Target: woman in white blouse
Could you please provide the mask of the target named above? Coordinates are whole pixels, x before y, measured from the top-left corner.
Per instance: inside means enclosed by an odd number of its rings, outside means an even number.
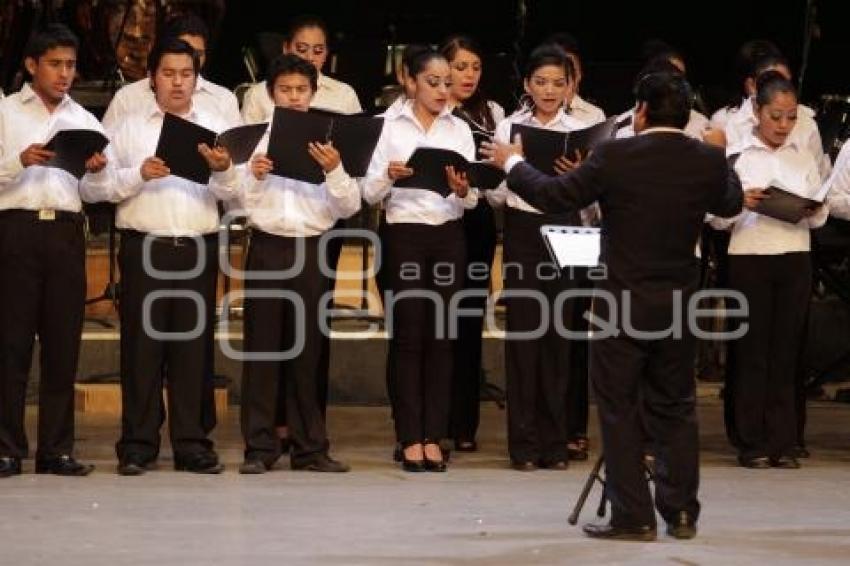
[[[540,234],[540,227],[546,224],[581,225],[580,215],[555,215],[543,214],[525,202],[504,185],[486,195],[492,205],[505,206],[504,249],[503,270],[508,338],[505,342],[509,456],[514,469],[528,472],[542,466],[559,469],[567,467],[566,397],[570,368],[570,344],[556,333],[554,322],[548,322],[542,311],[551,308],[557,295],[571,284],[569,280],[561,277],[551,261]],[[531,100],[531,107],[515,113],[497,125],[495,139],[508,143],[513,123],[560,131],[570,131],[586,127],[582,122],[566,114],[563,107],[566,93],[575,79],[574,69],[563,50],[554,45],[545,45],[532,51],[525,71],[524,88]],[[544,336],[536,340],[519,337],[518,333],[536,330],[546,324]],[[568,170],[573,164],[562,156],[555,164],[556,170]],[[568,328],[571,315],[570,303],[559,313]],[[545,305],[527,295],[545,296]]]
[[[734,218],[711,220],[714,227],[731,229],[729,252],[729,283],[746,297],[749,307],[748,332],[731,344],[730,375],[734,398],[733,408],[740,465],[752,468],[798,468],[799,464],[793,455],[796,441],[795,396],[795,377],[811,287],[810,229],[823,225],[828,214],[826,205],[813,210],[795,225],[753,211],[766,196],[763,190],[773,184],[805,197],[813,197],[821,185],[817,162],[809,150],[791,135],[798,117],[798,104],[793,84],[781,72],[769,71],[759,76],[753,107],[758,122],[750,135],[729,151],[746,192],[744,212]]]
[[[415,173],[405,165],[418,145],[454,150],[470,161],[476,156],[471,129],[464,121],[452,115],[448,105],[451,75],[447,60],[434,49],[422,49],[410,61],[407,91],[415,94],[396,115],[385,117],[384,129],[376,147],[364,184],[364,199],[372,205],[386,199],[385,269],[389,271],[390,287],[384,301],[392,342],[395,389],[393,397],[396,434],[403,447],[402,457],[403,469],[410,471],[443,471],[447,468],[438,442],[448,434],[452,367],[452,347],[446,329],[448,307],[453,295],[461,286],[465,264],[465,244],[461,219],[466,208],[473,208],[477,203],[477,191],[470,189],[466,177],[447,167],[446,184],[453,192],[447,197],[426,189],[393,187],[395,182]]]
[[[474,270],[465,269],[464,290],[479,290],[483,296],[468,297],[461,303],[460,308],[477,309],[482,316],[464,316],[458,321],[459,329],[457,339],[454,344],[455,363],[452,387],[452,404],[450,434],[456,450],[469,452],[477,449],[476,436],[479,423],[480,384],[482,353],[482,333],[487,292],[489,288],[490,272],[496,248],[496,228],[493,211],[486,199],[480,199],[477,206],[463,214],[463,225],[466,242],[466,261]],[[483,51],[473,39],[458,34],[447,39],[439,49],[450,65],[452,84],[449,95],[454,114],[468,123],[478,146],[482,141],[491,139],[499,122],[504,119],[504,111],[500,105],[486,98],[480,86],[483,67]]]

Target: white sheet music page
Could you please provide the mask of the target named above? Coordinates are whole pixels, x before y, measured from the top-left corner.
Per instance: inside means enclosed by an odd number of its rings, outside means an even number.
[[[545,225],[541,229],[541,233],[553,258],[561,269],[571,266],[578,267],[593,267],[598,266],[601,246],[601,237],[599,228],[572,226]]]

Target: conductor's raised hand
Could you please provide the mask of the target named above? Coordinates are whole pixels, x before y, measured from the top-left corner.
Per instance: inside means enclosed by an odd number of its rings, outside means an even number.
[[[390,161],[387,170],[387,175],[391,181],[395,181],[412,176],[414,173],[413,169],[406,166],[405,162],[394,161]]]
[[[452,166],[450,165],[445,168],[448,184],[452,191],[460,198],[466,198],[470,188],[468,178],[465,172],[458,171]]]
[[[320,165],[325,173],[332,171],[340,165],[341,159],[339,152],[333,146],[330,142],[326,144],[315,142],[308,143],[308,152],[313,159]]]
[[[557,174],[561,175],[576,169],[581,163],[583,159],[580,151],[576,149],[573,160],[568,159],[566,155],[557,157],[554,163],[554,169]]]
[[[170,175],[170,169],[168,168],[163,160],[157,157],[150,157],[145,159],[140,169],[141,175],[144,181],[148,181],[166,177]]]
[[[744,207],[750,210],[754,210],[758,206],[760,202],[770,197],[769,196],[765,189],[757,188],[752,188],[744,190]]]
[[[19,156],[21,162],[24,167],[29,167],[35,165],[44,165],[55,156],[55,152],[45,149],[44,148],[44,144],[32,144],[25,149]]]
[[[274,168],[274,165],[271,159],[270,160],[266,154],[255,154],[251,160],[251,171],[255,178],[260,181],[265,180],[268,174],[272,172]]]
[[[212,171],[217,172],[226,171],[232,165],[231,157],[228,150],[222,146],[216,146],[211,148],[205,143],[198,144],[198,150],[209,166]]]
[[[99,172],[103,170],[106,166],[108,162],[107,158],[100,152],[95,152],[85,163],[85,167],[87,172],[94,174]]]
[[[508,144],[501,142],[495,140],[491,142],[487,141],[482,142],[480,149],[482,155],[491,161],[495,165],[500,168],[504,168],[505,164],[510,157],[514,155],[523,156],[523,150],[521,137],[518,133],[514,138],[513,143]]]

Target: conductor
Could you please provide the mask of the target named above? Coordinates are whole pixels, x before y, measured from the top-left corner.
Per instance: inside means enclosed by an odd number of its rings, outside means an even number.
[[[602,143],[577,170],[555,177],[547,176],[523,161],[521,139],[511,144],[484,144],[483,153],[506,170],[508,186],[531,205],[547,213],[573,212],[598,201],[602,212],[601,262],[607,266],[607,279],[598,282],[592,315],[597,336],[590,344],[590,373],[597,400],[606,463],[607,491],[612,511],[609,525],[585,524],[584,531],[589,537],[616,540],[655,540],[656,520],[643,466],[643,425],[652,438],[656,452],[656,507],[667,524],[667,534],[682,539],[695,537],[700,505],[698,498],[698,435],[695,408],[694,354],[695,338],[687,323],[692,317],[673,316],[679,302],[683,312],[698,287],[699,265],[694,251],[706,213],[727,217],[741,211],[743,192],[737,176],[728,166],[722,151],[683,135],[694,96],[685,78],[669,73],[651,73],[636,84],[635,137]],[[598,334],[600,321],[606,321],[602,338]]]

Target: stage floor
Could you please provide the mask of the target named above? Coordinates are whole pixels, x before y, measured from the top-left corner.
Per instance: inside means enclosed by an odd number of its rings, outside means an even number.
[[[0,480],[0,565],[98,565],[323,564],[680,564],[758,564],[847,563],[850,542],[850,406],[833,403],[812,403],[809,438],[813,456],[801,470],[747,470],[737,467],[723,435],[721,403],[705,392],[700,402],[703,512],[698,539],[682,543],[661,535],[656,543],[603,543],[587,539],[565,520],[590,468],[590,462],[573,465],[568,471],[524,473],[508,470],[505,453],[504,413],[490,404],[484,405],[480,453],[455,456],[447,474],[406,474],[390,461],[391,427],[387,408],[331,407],[329,418],[335,455],[353,464],[352,474],[333,476],[289,471],[284,459],[280,469],[262,476],[240,476],[235,472],[241,457],[237,406],[231,408],[215,436],[228,470],[221,476],[202,476],[173,472],[168,448],[157,470],[137,479],[116,476],[112,448],[117,432],[115,419],[78,414],[78,455],[99,467],[93,475],[85,479],[33,476],[31,461],[26,462],[24,476]],[[581,520],[592,520],[599,492],[595,489]],[[35,427],[34,410],[29,409],[28,425]],[[594,448],[598,437],[593,425]]]

